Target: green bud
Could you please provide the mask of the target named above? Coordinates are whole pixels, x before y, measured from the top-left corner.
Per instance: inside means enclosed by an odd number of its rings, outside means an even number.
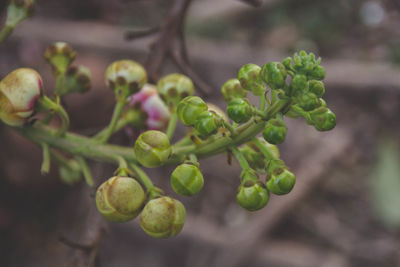
[[[208,108],[206,103],[199,97],[195,96],[188,96],[180,101],[177,107],[177,113],[179,118],[185,126],[193,126],[195,123],[198,117],[202,112],[207,111]]]
[[[266,206],[269,200],[269,193],[265,186],[259,181],[248,180],[239,185],[238,192],[236,196],[237,201],[240,206],[249,211],[255,211],[261,209]]]
[[[251,168],[255,170],[259,173],[265,173],[267,172],[267,168],[266,163],[272,158],[279,159],[280,155],[279,150],[277,146],[269,143],[266,141],[261,137],[258,138],[258,139],[269,153],[271,155],[270,156],[266,158],[263,153],[259,150],[258,146],[255,145],[253,141],[247,142],[241,149],[242,154],[243,154]]]
[[[34,0],[11,0],[9,6],[8,4],[7,12],[6,25],[12,27],[12,28],[24,20],[32,16],[33,16],[35,7],[34,4]]]
[[[267,122],[267,123],[266,127],[263,132],[263,136],[266,141],[272,144],[281,144],[285,140],[287,129],[286,125],[283,120],[279,119],[272,119]]]
[[[147,75],[146,71],[142,65],[135,61],[131,60],[120,60],[114,62],[107,67],[105,74],[105,82],[108,87],[114,90],[119,86],[127,87],[129,90],[129,95],[136,93],[146,84],[147,80]]]
[[[299,93],[305,92],[307,89],[307,79],[305,75],[295,75],[292,80],[291,82],[292,88],[292,93],[295,95]]]
[[[116,176],[109,179],[98,188],[96,195],[96,202],[97,208],[103,217],[112,222],[126,222],[132,220],[140,213],[146,198],[146,196],[140,184],[134,178]]]
[[[242,87],[246,90],[251,91],[254,95],[259,96],[263,95],[265,91],[265,87],[263,82],[260,76],[261,68],[257,65],[249,63],[241,67],[238,73],[238,80],[239,80]]]
[[[272,193],[277,195],[281,195],[286,194],[290,192],[294,186],[296,181],[295,175],[286,168],[284,167],[278,167],[280,168],[275,168],[267,177],[267,179],[269,179],[266,183],[268,190]]]
[[[155,238],[168,238],[176,236],[180,232],[183,227],[186,216],[186,212],[183,204],[179,201],[170,197],[164,196],[165,197],[156,198],[149,201],[144,208],[141,214],[140,220],[140,224],[143,230],[149,235]]]
[[[252,111],[251,106],[249,102],[241,98],[236,98],[229,102],[229,103],[227,107],[227,113],[230,119],[231,118],[234,122],[239,123],[243,123],[248,121],[252,116]]]
[[[172,151],[170,143],[168,138],[166,134],[162,132],[154,130],[150,130],[141,134],[137,139],[135,143],[134,150],[137,160],[144,166],[150,168],[161,166],[168,158]]]
[[[314,67],[314,68],[309,75],[308,74],[309,79],[322,80],[324,79],[326,75],[326,71],[325,70],[322,66],[318,65]]]
[[[197,166],[190,164],[185,163],[178,166],[174,170],[171,175],[171,185],[174,191],[179,194],[185,196],[192,196],[196,194],[203,188],[204,182],[203,176],[201,172]]]
[[[309,113],[310,115],[311,120],[315,128],[319,131],[328,131],[332,129],[336,126],[336,117],[334,113],[329,109],[325,107],[321,107],[314,110]]]
[[[208,111],[203,111],[198,117],[195,123],[194,127],[199,134],[204,137],[207,137],[217,132],[219,125],[216,115],[212,112]]]
[[[80,93],[84,93],[88,91],[90,89],[91,85],[91,74],[89,69],[83,66],[77,66],[79,67],[71,66],[73,67],[69,67],[66,73],[65,78],[65,91],[61,92],[60,95],[61,96],[71,93],[77,92]]]
[[[157,84],[158,91],[162,99],[170,106],[175,106],[185,97],[193,95],[194,91],[194,86],[191,79],[183,74],[174,73],[165,76],[160,79]]]
[[[322,97],[324,95],[325,91],[325,87],[323,82],[322,81],[312,80],[309,83],[309,91],[313,93],[318,97]]]
[[[265,83],[272,89],[281,89],[284,87],[286,78],[287,76],[287,72],[283,64],[278,62],[269,62],[263,66],[261,72],[261,76]]]
[[[65,165],[59,165],[59,174],[62,181],[66,184],[70,185],[74,184],[79,181],[80,181],[81,177],[81,170],[80,166],[78,162],[74,160],[69,160],[69,164],[67,166]]]
[[[313,110],[321,105],[321,103],[319,99],[314,93],[308,92],[299,97],[299,102],[300,107],[306,111],[308,111]]]
[[[46,50],[44,54],[44,57],[52,67],[54,74],[65,73],[70,65],[74,61],[76,57],[76,53],[70,45],[64,42],[56,42],[49,46]]]
[[[241,85],[239,80],[237,79],[230,79],[224,83],[221,89],[221,92],[225,101],[228,102],[234,99],[235,98],[244,98],[247,96],[247,92]]]

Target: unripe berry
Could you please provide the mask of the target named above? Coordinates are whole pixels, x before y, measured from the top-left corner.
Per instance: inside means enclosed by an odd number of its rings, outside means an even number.
[[[325,107],[321,107],[314,110],[309,113],[310,115],[311,120],[315,128],[319,131],[328,131],[332,129],[336,126],[336,117],[334,113],[329,109]]]
[[[207,111],[203,111],[198,117],[195,123],[194,127],[196,130],[201,136],[206,137],[215,133],[216,133],[219,127],[216,116],[213,112]]]
[[[248,121],[252,116],[252,111],[251,106],[249,102],[241,98],[236,98],[229,102],[229,103],[227,107],[227,113],[228,115],[234,122],[239,123],[243,123]]]
[[[272,144],[280,144],[284,141],[286,136],[287,130],[286,124],[282,120],[278,119],[272,119],[267,122],[267,123],[266,127],[263,132],[263,136],[266,141]]]
[[[126,222],[135,218],[140,213],[146,198],[146,196],[140,184],[134,178],[116,176],[109,179],[99,187],[96,193],[96,202],[97,208],[103,217],[112,222]]]
[[[265,64],[262,68],[261,72],[261,76],[265,83],[272,89],[281,89],[284,87],[286,78],[287,76],[287,72],[283,64],[278,62],[270,62]]]
[[[241,85],[239,80],[237,79],[230,79],[224,83],[221,89],[221,92],[225,101],[228,102],[234,99],[235,98],[244,98],[247,96],[247,92]]]
[[[190,164],[185,163],[176,167],[176,169],[172,172],[171,177],[171,186],[175,192],[181,195],[188,196],[192,196],[196,194],[203,188],[204,182],[203,176],[201,172],[197,166]]]
[[[150,130],[141,134],[137,139],[135,143],[134,150],[137,160],[144,166],[150,168],[161,166],[168,158],[172,151],[170,143],[168,138],[166,134],[162,132],[154,130]]]
[[[312,80],[310,81],[309,82],[309,91],[313,93],[318,97],[322,97],[324,95],[325,91],[325,87],[323,82],[322,81]]]
[[[182,74],[177,73],[173,73],[165,76],[160,79],[157,84],[158,91],[162,99],[170,106],[175,106],[185,97],[193,95],[194,91],[194,86],[192,80],[188,77]]]
[[[208,108],[206,103],[199,97],[195,96],[188,96],[180,101],[177,107],[177,113],[179,118],[185,126],[193,126],[195,123],[198,117],[202,112],[207,111]]]
[[[142,65],[132,60],[120,60],[114,62],[107,67],[105,74],[105,82],[108,87],[114,90],[118,86],[128,86],[130,95],[139,91],[147,81],[147,74],[145,70]]]
[[[27,68],[21,68],[16,70],[15,70],[6,76],[0,83],[0,119],[5,123],[11,126],[22,126],[34,112],[36,101],[42,93],[42,80],[39,74],[35,70]]]
[[[249,63],[241,67],[238,73],[238,80],[239,80],[242,87],[247,90],[251,91],[254,95],[259,96],[263,95],[265,91],[265,86],[260,76],[261,68],[257,65]]]
[[[267,179],[266,185],[269,191],[272,193],[277,195],[281,195],[286,194],[290,192],[294,186],[296,181],[295,175],[286,168],[284,167],[279,167],[274,169],[273,169],[271,173],[267,176],[268,181]]]
[[[183,204],[179,201],[170,197],[164,196],[165,197],[156,198],[149,201],[145,206],[141,214],[140,220],[140,224],[143,230],[149,235],[155,238],[168,238],[176,236],[180,232],[183,227],[185,220],[186,216],[186,212]]]
[[[249,211],[255,211],[261,209],[266,206],[269,200],[269,193],[265,186],[261,182],[257,181],[248,180],[243,183],[239,186],[238,192],[236,196],[238,204],[245,209]]]
[[[69,67],[76,57],[76,53],[70,45],[64,42],[56,42],[48,47],[45,52],[44,57],[49,63],[52,67],[55,74],[61,73],[65,73]]]

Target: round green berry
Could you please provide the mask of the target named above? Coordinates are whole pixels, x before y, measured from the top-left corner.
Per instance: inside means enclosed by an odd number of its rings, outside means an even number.
[[[186,212],[184,207],[182,203],[175,199],[165,196],[156,198],[149,201],[145,206],[141,214],[140,221],[141,228],[149,235],[155,238],[168,238],[176,236],[180,232],[183,227],[185,220],[186,216]]]
[[[283,120],[277,119],[272,119],[267,122],[267,123],[266,127],[263,132],[263,136],[265,140],[269,143],[274,144],[280,144],[284,142],[286,135],[287,131],[287,127]]]
[[[263,82],[260,76],[261,69],[258,65],[249,63],[241,67],[238,73],[238,80],[239,80],[242,87],[247,90],[252,92],[254,95],[259,96],[263,95],[265,91],[265,87]]]
[[[207,111],[208,108],[206,103],[199,97],[195,96],[188,96],[180,101],[177,107],[177,113],[179,118],[185,126],[193,126],[195,123],[198,117],[202,112]]]
[[[283,64],[279,62],[269,62],[263,66],[261,72],[261,76],[265,83],[272,89],[280,89],[284,88],[285,82],[287,76],[287,72]]]
[[[334,113],[329,109],[325,107],[321,107],[309,112],[312,123],[317,130],[320,131],[328,131],[332,129],[336,126],[336,117]]]
[[[240,206],[249,211],[255,211],[261,209],[266,206],[269,200],[269,193],[265,186],[259,181],[247,180],[242,183],[239,187],[238,192],[236,196],[237,201]]]
[[[252,111],[251,106],[249,102],[243,99],[239,98],[236,98],[229,102],[229,103],[227,107],[227,113],[230,119],[231,118],[234,122],[239,123],[243,123],[248,121],[252,116]]]
[[[161,166],[168,158],[172,151],[170,143],[168,138],[166,134],[162,132],[154,130],[150,130],[141,134],[138,138],[135,143],[134,150],[137,160],[144,166],[150,168]]]
[[[272,193],[277,195],[281,195],[286,194],[290,192],[294,186],[296,181],[295,175],[286,168],[284,167],[278,167],[273,170],[272,173],[267,176],[267,180],[269,178],[266,183],[268,190]]]
[[[216,133],[219,127],[216,116],[213,112],[207,111],[203,111],[198,117],[195,123],[194,127],[195,129],[201,136],[206,137]]]
[[[192,196],[196,194],[203,188],[204,182],[203,176],[201,172],[197,166],[190,164],[185,163],[178,166],[174,170],[171,175],[171,185],[174,191],[179,194],[185,196]]]

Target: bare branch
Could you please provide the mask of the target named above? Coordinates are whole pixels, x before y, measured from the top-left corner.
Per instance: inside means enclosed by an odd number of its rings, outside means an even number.
[[[158,26],[147,29],[141,30],[135,30],[127,31],[124,36],[125,39],[128,40],[132,40],[152,35],[158,32],[160,28]]]

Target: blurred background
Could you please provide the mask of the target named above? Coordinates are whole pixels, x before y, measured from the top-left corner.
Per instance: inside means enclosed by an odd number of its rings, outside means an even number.
[[[37,147],[1,123],[0,130],[0,266],[20,267],[87,266],[121,267],[140,266],[192,266],[349,267],[400,266],[400,143],[400,2],[396,0],[336,0],[265,0],[257,7],[235,0],[193,0],[187,8],[183,33],[191,69],[167,58],[151,76],[154,80],[160,75],[173,72],[191,71],[199,88],[210,89],[207,93],[200,92],[208,101],[225,108],[220,92],[221,85],[228,79],[235,77],[241,65],[251,62],[261,65],[269,61],[279,61],[302,49],[323,57],[322,65],[327,69],[325,100],[337,116],[337,127],[329,132],[318,132],[303,121],[287,119],[288,133],[286,142],[280,146],[282,158],[297,176],[297,184],[289,195],[272,197],[266,208],[253,213],[242,210],[237,204],[235,197],[240,168],[235,161],[229,167],[225,154],[199,161],[206,181],[203,191],[191,198],[177,196],[169,186],[169,175],[173,167],[146,170],[155,183],[185,204],[188,214],[184,229],[176,238],[156,241],[141,230],[137,220],[123,224],[107,224],[97,213],[91,193],[83,181],[71,187],[60,182],[56,165],[52,165],[52,172],[44,177],[40,175],[41,153]],[[34,18],[22,23],[0,48],[0,77],[21,66],[35,68],[43,75],[47,92],[51,94],[55,80],[42,55],[47,46],[56,41],[66,41],[78,52],[77,63],[89,67],[92,72],[92,89],[88,94],[67,96],[65,102],[71,118],[71,131],[91,135],[108,123],[114,106],[113,93],[104,85],[103,76],[107,65],[118,59],[132,59],[151,67],[149,53],[163,40],[155,29],[166,25],[180,1],[150,0],[120,0],[116,1],[94,0],[38,0]],[[92,161],[91,165],[97,185],[112,175],[113,167]],[[124,37],[128,31],[142,32],[154,29],[155,34],[127,41]],[[133,143],[123,132],[113,137],[112,143],[128,145]],[[7,1],[1,1],[0,7],[3,24]],[[177,135],[183,136],[185,128],[180,127]]]

